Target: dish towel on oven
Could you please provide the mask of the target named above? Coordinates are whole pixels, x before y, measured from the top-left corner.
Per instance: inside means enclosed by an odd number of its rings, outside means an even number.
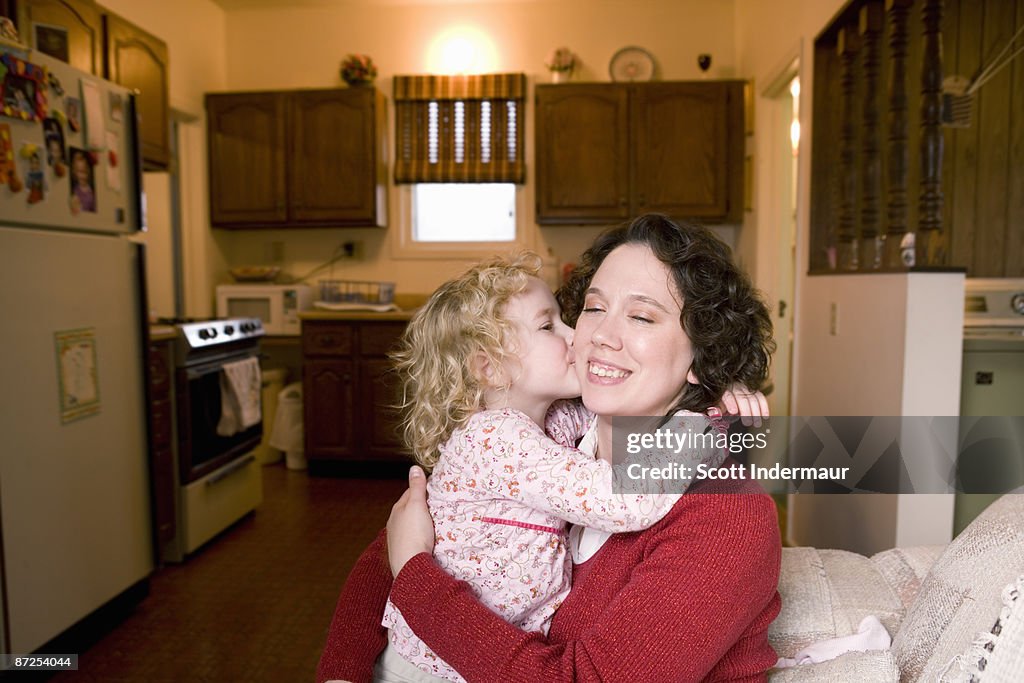
[[[261,418],[261,376],[258,358],[253,357],[223,365],[220,377],[221,397],[221,415],[217,427],[217,434],[226,437],[231,436],[258,423]]]

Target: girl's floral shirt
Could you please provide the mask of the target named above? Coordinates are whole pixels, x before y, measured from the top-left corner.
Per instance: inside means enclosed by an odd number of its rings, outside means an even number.
[[[613,485],[613,465],[577,451],[572,445],[588,428],[594,417],[577,401],[559,401],[548,412],[544,430],[523,413],[511,408],[478,412],[441,447],[439,460],[428,481],[428,503],[435,527],[434,556],[441,567],[455,577],[469,583],[481,601],[518,628],[546,633],[553,615],[571,588],[571,561],[567,548],[567,525],[575,524],[610,532],[637,531],[648,528],[665,516],[679,498],[681,485],[675,481],[672,493],[618,493]],[[453,681],[464,679],[418,639],[389,600],[382,623],[390,629],[390,645],[422,671]],[[674,456],[673,461],[707,462],[724,459],[724,453],[696,452]],[[687,417],[707,418],[694,413],[680,413]]]

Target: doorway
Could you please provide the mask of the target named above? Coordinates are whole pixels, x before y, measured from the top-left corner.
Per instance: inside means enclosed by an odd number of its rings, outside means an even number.
[[[762,94],[762,101],[768,111],[767,150],[765,208],[759,231],[771,246],[766,252],[770,276],[768,281],[774,301],[769,301],[772,309],[777,348],[773,360],[772,383],[773,389],[768,398],[771,415],[782,417],[791,415],[792,357],[795,311],[795,285],[797,218],[797,198],[800,139],[800,93],[799,58],[794,58],[777,76]]]
[[[768,395],[770,414],[777,419],[772,421],[771,437],[774,453],[785,452],[790,439],[790,417],[792,404],[794,326],[796,309],[795,290],[799,158],[800,148],[800,51],[798,47],[781,68],[777,69],[759,98],[758,105],[762,112],[758,122],[765,134],[758,147],[764,161],[758,180],[764,184],[758,198],[762,208],[758,213],[759,271],[765,274],[758,280],[767,293],[772,313],[776,345],[770,379],[772,389]],[[775,493],[773,497],[778,508],[780,529],[785,542],[788,535],[791,497],[784,493]]]

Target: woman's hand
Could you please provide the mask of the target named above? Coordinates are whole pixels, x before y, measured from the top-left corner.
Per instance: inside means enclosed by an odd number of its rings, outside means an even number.
[[[762,418],[769,418],[769,410],[766,397],[760,391],[752,392],[745,386],[741,384],[734,384],[724,392],[721,403],[722,412],[728,415],[740,415],[743,425],[761,427]]]
[[[387,525],[387,542],[389,559],[392,575],[396,576],[408,560],[422,552],[432,553],[434,544],[434,528],[426,502],[426,478],[422,468],[413,465],[409,473],[409,487],[403,494],[393,507]]]

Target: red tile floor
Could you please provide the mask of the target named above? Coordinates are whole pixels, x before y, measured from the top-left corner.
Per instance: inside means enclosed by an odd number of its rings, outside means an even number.
[[[264,501],[252,516],[246,517],[180,565],[168,565],[151,576],[150,593],[121,624],[80,655],[78,671],[56,675],[51,681],[148,681],[226,681],[269,682],[312,681],[338,592],[357,556],[381,528],[405,484],[403,480],[321,478],[287,470],[281,464],[264,467]]]

